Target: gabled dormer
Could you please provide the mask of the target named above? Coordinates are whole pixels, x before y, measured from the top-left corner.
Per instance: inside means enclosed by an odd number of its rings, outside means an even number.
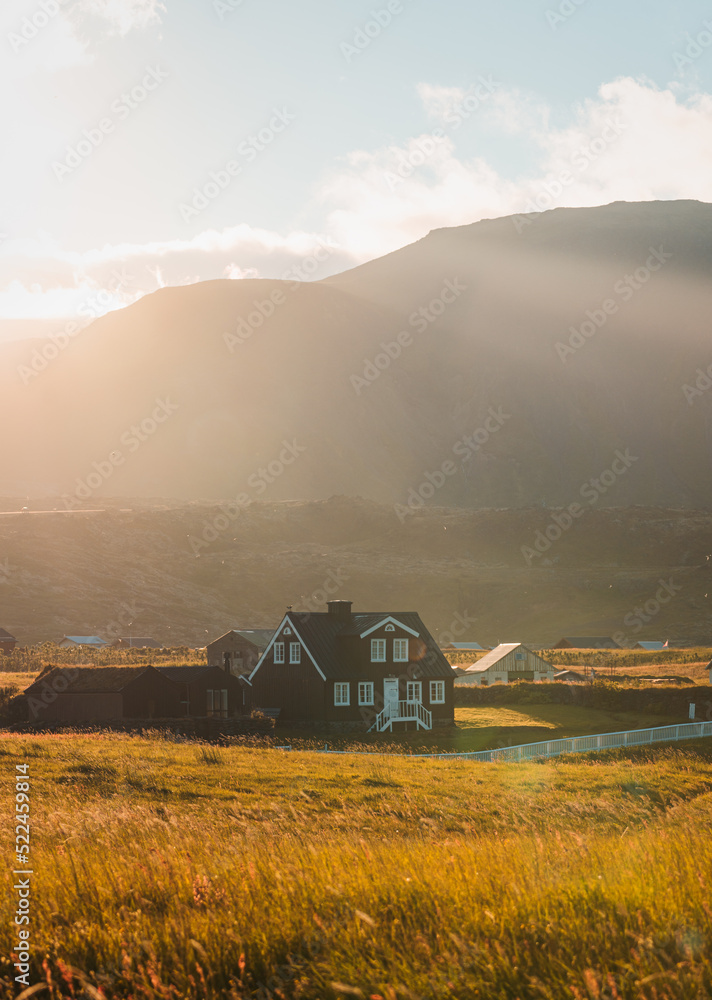
[[[392,616],[388,615],[370,625],[358,634],[361,644],[361,663],[391,665],[403,665],[420,658],[423,645],[419,632]]]

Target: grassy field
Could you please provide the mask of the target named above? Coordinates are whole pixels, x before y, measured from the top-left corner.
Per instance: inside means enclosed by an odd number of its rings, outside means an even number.
[[[54,643],[47,642],[36,646],[18,647],[0,658],[0,663],[4,668],[4,672],[38,673],[49,663],[56,665],[89,665],[100,666],[153,664],[158,665],[207,665],[207,655],[205,649],[196,649],[186,646],[167,648],[138,648],[116,649],[109,647],[94,650],[89,647],[74,648],[63,648]]]
[[[210,747],[123,736],[68,736],[0,737],[3,772],[3,815],[10,818],[15,764],[30,765],[32,833],[32,983],[45,982],[44,996],[166,998],[340,998],[467,1000],[695,1000],[712,996],[712,844],[711,742],[513,765]],[[15,939],[9,918],[0,926],[3,997],[16,995],[9,960]],[[2,823],[4,856],[11,859],[11,822]]]
[[[14,694],[22,692],[34,679],[37,675],[37,671],[16,672],[0,671],[0,689],[11,690]]]

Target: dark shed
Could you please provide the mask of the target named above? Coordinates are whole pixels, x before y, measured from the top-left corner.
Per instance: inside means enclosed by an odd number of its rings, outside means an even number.
[[[38,677],[25,691],[30,721],[83,722],[98,722],[111,720],[177,718],[181,713],[179,686],[151,666],[125,667],[103,667],[67,666],[50,668]]]
[[[180,693],[181,715],[197,717],[227,718],[242,714],[246,711],[244,694],[245,686],[237,677],[217,667],[193,666],[169,666],[157,668],[159,672],[178,686]]]

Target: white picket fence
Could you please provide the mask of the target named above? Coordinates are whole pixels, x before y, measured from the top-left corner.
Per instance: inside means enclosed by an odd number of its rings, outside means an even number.
[[[570,753],[580,753],[613,748],[643,746],[655,743],[677,741],[712,736],[712,721],[705,721],[620,732],[552,740],[475,752],[457,752],[426,754],[384,754],[377,751],[372,756],[404,756],[408,759],[458,759],[489,762],[501,761],[514,762],[550,757]],[[326,744],[324,750],[316,752],[333,754],[368,753],[367,751],[344,751],[328,750]],[[292,746],[286,745],[274,749],[292,750]]]
[[[411,755],[419,757],[475,760],[488,762],[495,761],[518,761],[549,757],[570,753],[588,752],[603,749],[649,745],[653,743],[683,740],[708,736],[712,736],[712,721],[695,722],[644,729],[553,740],[476,752],[429,754]]]

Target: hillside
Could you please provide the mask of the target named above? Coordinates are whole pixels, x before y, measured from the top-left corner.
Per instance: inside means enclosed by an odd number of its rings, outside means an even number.
[[[565,634],[623,634],[628,645],[642,638],[666,638],[708,643],[712,637],[712,514],[705,511],[634,507],[589,510],[543,554],[527,559],[524,554],[553,523],[554,512],[540,508],[472,511],[440,507],[428,508],[399,519],[393,507],[366,500],[337,497],[317,502],[253,503],[236,515],[225,504],[125,501],[111,501],[96,512],[0,514],[0,623],[26,644],[73,634],[136,634],[153,636],[166,644],[203,645],[231,627],[268,627],[277,623],[288,604],[303,610],[322,610],[329,591],[361,610],[418,610],[436,637],[452,630],[454,638],[475,639],[484,644],[518,640],[549,645]],[[16,498],[0,502],[1,510],[18,510]]]
[[[596,507],[643,505],[696,508],[710,505],[712,393],[706,391],[711,307],[712,206],[696,202],[653,202],[551,212],[436,231],[409,247],[333,278],[305,284],[265,280],[213,281],[161,290],[53,345],[26,340],[0,348],[0,425],[4,428],[0,494],[65,497],[64,503],[108,496],[216,499],[244,494],[249,501],[312,500],[340,494],[405,505],[413,489],[437,504],[473,508],[567,506],[594,489]]]

